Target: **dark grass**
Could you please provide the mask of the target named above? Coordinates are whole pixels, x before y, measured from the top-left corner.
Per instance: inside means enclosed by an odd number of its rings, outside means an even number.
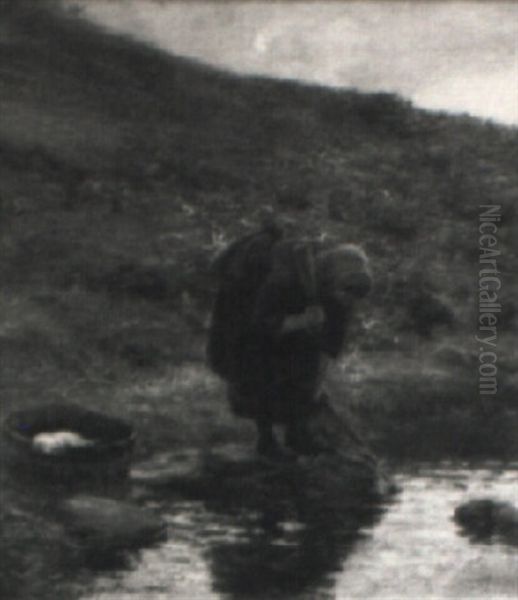
[[[516,337],[518,240],[515,234],[518,193],[518,131],[467,117],[425,112],[392,94],[365,94],[253,77],[233,76],[105,32],[60,11],[53,2],[4,0],[0,5],[0,21],[5,41],[0,58],[1,313],[4,320],[0,331],[2,412],[46,402],[70,401],[128,419],[137,430],[137,459],[168,449],[253,439],[253,427],[228,415],[222,384],[203,367],[207,318],[215,289],[209,266],[220,249],[231,240],[257,227],[265,213],[279,215],[290,232],[362,243],[371,257],[376,282],[374,292],[359,314],[348,351],[359,350],[360,364],[375,366],[357,380],[348,366],[336,376],[335,403],[350,406],[380,454],[405,458],[481,455],[504,459],[516,457]],[[67,571],[68,542],[53,522],[29,510],[16,515],[22,495],[7,483],[2,490],[2,565],[10,598],[73,598],[82,575],[80,559]],[[499,237],[503,275],[502,303],[507,306],[500,328],[501,392],[480,412],[476,386],[477,245],[478,205],[501,203],[503,216]],[[443,303],[454,314],[454,330],[439,327],[423,338],[414,298]],[[440,384],[429,372],[441,368]]]

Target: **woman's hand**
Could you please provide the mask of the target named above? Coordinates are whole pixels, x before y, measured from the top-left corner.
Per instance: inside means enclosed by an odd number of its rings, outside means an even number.
[[[303,313],[289,316],[284,319],[282,330],[282,334],[287,333],[304,330],[313,335],[317,335],[321,333],[323,324],[325,320],[325,315],[321,306],[317,305],[309,305]]]

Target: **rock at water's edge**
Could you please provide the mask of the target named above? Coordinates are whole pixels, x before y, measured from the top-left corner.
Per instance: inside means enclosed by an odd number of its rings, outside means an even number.
[[[78,537],[89,546],[99,546],[99,550],[118,550],[134,548],[152,544],[166,538],[166,526],[163,520],[150,511],[129,503],[101,497],[86,495],[77,495],[63,501],[60,507],[59,512],[66,528],[69,532]]]
[[[151,460],[135,466],[130,475],[132,483],[151,492],[160,490],[210,501],[236,502],[248,506],[270,506],[297,498],[330,507],[361,503],[365,499],[379,498],[395,491],[393,484],[373,457],[357,452],[324,453],[316,456],[296,457],[286,460],[266,459],[257,455],[254,449],[236,444],[226,444],[207,451],[193,449],[162,454]]]
[[[514,545],[518,545],[518,508],[507,502],[486,498],[471,500],[455,508],[454,517],[455,522],[461,526],[465,532],[479,538],[485,538],[495,535],[499,535],[504,542]]]

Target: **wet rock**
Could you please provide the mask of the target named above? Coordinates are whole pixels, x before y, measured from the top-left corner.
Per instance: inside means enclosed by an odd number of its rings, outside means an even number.
[[[289,456],[273,459],[257,456],[253,447],[244,447],[237,444],[228,444],[197,454],[195,449],[188,459],[183,454],[173,452],[168,455],[169,466],[151,463],[138,465],[131,473],[131,481],[137,489],[137,496],[145,497],[172,493],[217,504],[236,505],[253,509],[283,511],[286,507],[295,505],[318,506],[319,510],[334,510],[338,507],[361,504],[365,499],[373,499],[394,491],[389,480],[382,472],[376,461],[365,461],[361,455],[335,453],[310,456]]]
[[[135,466],[130,475],[134,487],[141,488],[138,495],[174,493],[210,502],[232,504],[261,509],[280,509],[284,506],[296,504],[311,505],[323,510],[360,504],[366,500],[378,499],[397,490],[376,459],[361,442],[350,438],[347,442],[337,443],[337,437],[326,431],[326,440],[330,447],[313,456],[297,456],[293,454],[277,458],[266,458],[257,455],[253,446],[230,444],[215,447],[205,451],[193,449],[162,454],[147,462]],[[335,426],[342,436],[347,436],[340,427]]]
[[[191,496],[202,495],[206,491],[207,485],[204,470],[204,458],[199,449],[192,448],[161,453],[147,461],[136,464],[130,471],[130,481],[136,486],[154,489],[167,489],[167,491],[181,493]]]
[[[270,474],[285,468],[289,465],[258,457],[254,448],[230,443],[208,449],[192,448],[161,453],[147,461],[136,464],[130,473],[130,479],[139,496],[167,493],[179,494],[187,497],[208,500],[216,498],[223,498],[239,484],[245,489],[248,480],[261,481]]]
[[[268,458],[257,455],[253,444],[227,444],[204,449],[191,448],[158,455],[148,461],[135,465],[129,476],[138,497],[153,496],[166,493],[173,493],[210,502],[241,506],[253,509],[282,510],[283,506],[306,506],[306,510],[342,510],[344,506],[358,505],[381,497],[396,491],[390,479],[348,419],[337,413],[324,393],[314,408],[310,419],[308,436],[312,444],[313,454],[304,456],[291,452]]]
[[[507,502],[490,499],[477,499],[466,502],[455,509],[454,516],[455,522],[461,526],[464,532],[476,539],[485,539],[495,535],[499,536],[504,542],[514,545],[518,545],[518,508]]]
[[[91,548],[99,548],[99,551],[131,549],[153,544],[166,538],[166,526],[163,520],[150,511],[129,503],[102,497],[86,495],[78,495],[65,500],[59,508],[59,514],[67,530],[82,541],[87,546]]]

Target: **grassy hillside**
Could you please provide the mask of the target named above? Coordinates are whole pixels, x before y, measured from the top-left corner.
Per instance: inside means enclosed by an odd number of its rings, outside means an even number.
[[[213,291],[209,270],[212,259],[228,241],[257,227],[265,213],[273,213],[284,222],[288,231],[361,243],[371,256],[377,288],[360,313],[345,374],[376,372],[374,393],[367,384],[355,392],[358,405],[389,403],[391,381],[432,379],[436,405],[455,381],[467,403],[475,403],[478,364],[476,336],[479,203],[501,203],[502,223],[498,233],[503,285],[500,300],[503,306],[499,328],[500,393],[494,404],[511,406],[516,382],[517,283],[518,245],[515,208],[518,195],[518,131],[471,119],[419,111],[397,96],[334,90],[266,79],[232,76],[99,30],[46,2],[0,2],[0,114],[0,178],[2,205],[1,303],[3,323],[0,339],[5,406],[55,397],[80,398],[120,382],[154,380],[172,367],[202,359],[203,337]],[[420,305],[450,316],[448,323],[426,330]],[[422,411],[426,403],[415,400],[415,410]],[[339,385],[344,372],[334,373]]]
[[[258,78],[236,77],[103,32],[42,0],[0,0],[0,148],[1,248],[0,336],[2,410],[52,400],[71,400],[128,418],[137,427],[139,457],[164,448],[250,438],[251,426],[228,416],[222,384],[203,368],[203,343],[213,289],[209,264],[229,240],[256,228],[265,214],[275,214],[290,232],[359,242],[371,257],[376,283],[373,295],[361,309],[345,360],[333,370],[330,387],[338,407],[346,402],[367,422],[373,444],[380,452],[406,456],[455,455],[516,456],[518,364],[517,336],[518,246],[515,209],[518,198],[518,131],[471,119],[418,111],[400,98],[386,94],[368,95]],[[2,548],[8,573],[3,582],[11,597],[72,597],[69,587],[47,582],[62,554],[73,560],[60,533],[50,524],[22,511],[17,491],[4,486]],[[481,412],[477,393],[478,345],[476,340],[479,204],[501,203],[503,219],[499,231],[502,312],[498,332],[499,392]],[[437,326],[427,330],[422,307],[437,315]]]

